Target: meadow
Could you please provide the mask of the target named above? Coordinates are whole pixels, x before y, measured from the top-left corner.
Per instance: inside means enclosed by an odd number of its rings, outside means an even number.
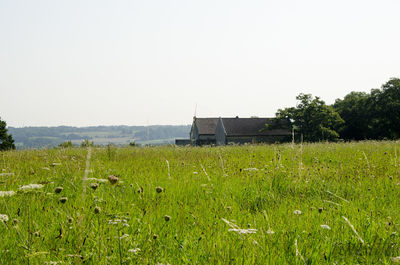
[[[232,146],[222,147],[178,147],[174,146],[131,148],[104,147],[8,151],[0,154],[0,263],[7,264],[392,264],[400,261],[400,142],[388,141],[368,141],[356,143],[334,143]]]

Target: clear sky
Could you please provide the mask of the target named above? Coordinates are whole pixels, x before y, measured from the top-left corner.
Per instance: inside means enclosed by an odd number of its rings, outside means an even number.
[[[66,1],[56,0],[40,1],[0,0],[0,116],[9,126],[106,125],[190,124],[197,106],[197,117],[241,116],[274,116],[277,109],[296,105],[295,96],[302,92],[319,96],[329,104],[353,91],[368,91],[372,88],[378,88],[392,77],[400,77],[400,1],[396,0],[273,0],[241,0],[144,0],[136,1],[70,0]]]

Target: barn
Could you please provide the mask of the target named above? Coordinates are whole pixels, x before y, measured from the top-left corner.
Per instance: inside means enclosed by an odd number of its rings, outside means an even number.
[[[269,143],[290,141],[292,134],[289,121],[278,121],[274,118],[241,118],[237,117],[233,118],[196,118],[195,116],[192,126],[190,134],[191,145],[220,145],[233,144],[256,143]]]

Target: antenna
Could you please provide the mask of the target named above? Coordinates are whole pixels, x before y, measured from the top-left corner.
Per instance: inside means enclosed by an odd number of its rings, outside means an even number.
[[[194,117],[196,117],[197,113],[197,102],[195,105]]]

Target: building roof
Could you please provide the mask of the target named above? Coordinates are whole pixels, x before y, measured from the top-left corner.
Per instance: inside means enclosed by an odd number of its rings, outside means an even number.
[[[198,132],[198,134],[205,135],[215,135],[215,133],[218,121],[218,118],[194,118],[194,124],[196,125]]]
[[[278,128],[274,128],[274,124],[275,118],[221,118],[226,132],[226,136],[259,136],[264,135],[262,136],[275,135],[273,136],[282,135],[280,136],[287,135],[291,134],[288,123],[284,121],[280,123]],[[267,128],[266,124],[271,125],[271,128]]]

